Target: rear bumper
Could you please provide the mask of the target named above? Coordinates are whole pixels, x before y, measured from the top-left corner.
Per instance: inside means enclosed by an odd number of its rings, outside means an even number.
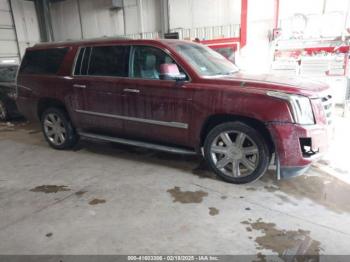
[[[275,145],[276,152],[278,163],[278,174],[279,178],[286,178],[301,175],[308,170],[312,163],[316,162],[327,152],[329,144],[329,131],[327,126],[323,125],[316,125],[304,126],[288,123],[269,123],[268,128],[272,134]]]

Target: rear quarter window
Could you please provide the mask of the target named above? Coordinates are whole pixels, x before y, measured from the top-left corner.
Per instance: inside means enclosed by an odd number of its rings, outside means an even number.
[[[55,49],[35,50],[31,50],[27,51],[23,59],[20,70],[20,73],[25,74],[46,74],[53,75],[57,74],[57,73],[68,50],[68,48],[53,48]]]

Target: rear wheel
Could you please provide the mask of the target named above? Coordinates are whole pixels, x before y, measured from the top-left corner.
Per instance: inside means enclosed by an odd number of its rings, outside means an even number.
[[[48,108],[43,114],[41,118],[42,128],[45,138],[51,147],[55,149],[67,149],[71,148],[77,143],[78,137],[67,115],[63,110],[56,108]]]
[[[9,117],[7,108],[6,107],[5,103],[4,101],[0,99],[0,121],[7,121]]]
[[[265,139],[261,136],[257,130],[241,122],[227,122],[219,125],[212,129],[205,140],[204,151],[206,160],[214,172],[225,181],[237,184],[249,183],[261,177],[267,170],[269,162],[269,150]]]

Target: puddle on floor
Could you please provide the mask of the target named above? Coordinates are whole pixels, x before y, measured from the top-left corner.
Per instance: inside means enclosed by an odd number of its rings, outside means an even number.
[[[104,199],[94,199],[90,201],[89,204],[91,205],[95,205],[102,204],[106,203],[106,200]]]
[[[307,175],[292,178],[288,180],[282,180],[278,181],[268,174],[261,179],[270,184],[264,187],[267,191],[275,194],[284,201],[288,201],[297,206],[296,200],[292,201],[291,199],[286,199],[280,194],[277,192],[282,192],[296,199],[308,199],[329,209],[337,213],[350,212],[350,185],[334,177],[315,169],[311,169]]]
[[[35,192],[52,193],[54,193],[66,191],[70,191],[70,190],[67,186],[61,185],[62,186],[52,185],[41,185],[43,186],[38,186],[30,190],[30,191]]]
[[[206,160],[201,160],[203,161],[200,161],[199,165],[192,170],[192,173],[200,178],[206,178],[217,179],[216,175],[210,170],[205,161]]]
[[[248,191],[257,191],[257,189],[253,187],[249,187],[245,189]]]
[[[77,196],[82,196],[86,193],[88,192],[86,191],[80,190],[82,191],[78,191],[74,194]]]
[[[219,213],[219,209],[218,209],[214,207],[209,207],[209,214],[212,216],[218,215]]]
[[[271,250],[277,253],[279,257],[283,259],[288,257],[288,261],[299,261],[300,258],[303,261],[319,261],[319,254],[321,249],[319,241],[315,240],[310,237],[310,233],[311,232],[299,229],[295,231],[290,230],[278,229],[274,223],[268,223],[261,220],[263,219],[259,219],[254,222],[251,220],[240,222],[245,225],[247,232],[258,231],[264,235],[254,238],[257,245],[257,249],[266,249]]]
[[[202,202],[204,197],[208,196],[208,193],[201,190],[192,192],[193,191],[181,191],[180,187],[175,187],[172,189],[167,190],[168,194],[169,192],[173,198],[173,202],[179,202],[184,204],[193,203],[200,203]]]

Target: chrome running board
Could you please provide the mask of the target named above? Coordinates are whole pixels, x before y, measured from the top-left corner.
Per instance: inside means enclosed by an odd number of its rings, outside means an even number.
[[[145,142],[120,138],[101,135],[90,133],[83,132],[79,132],[79,135],[85,138],[90,139],[95,139],[105,141],[118,143],[122,144],[135,146],[150,149],[161,151],[178,154],[193,155],[197,153],[188,149],[177,147],[173,147],[162,145]]]

